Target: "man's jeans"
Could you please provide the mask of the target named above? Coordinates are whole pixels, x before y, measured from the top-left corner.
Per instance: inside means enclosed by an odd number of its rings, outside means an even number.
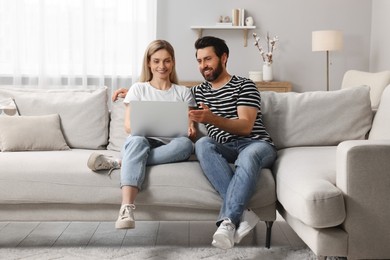
[[[244,138],[228,143],[222,144],[209,137],[203,137],[195,143],[195,152],[205,175],[223,199],[223,203],[217,223],[218,226],[223,219],[228,218],[237,226],[248,203],[255,191],[260,173],[261,169],[271,167],[275,160],[277,155],[276,150],[272,145],[264,141]],[[236,169],[233,169],[229,163],[234,163]]]
[[[140,190],[145,178],[145,172],[146,166],[159,164],[170,163],[187,160],[191,156],[193,149],[193,143],[188,137],[181,137],[175,138],[167,144],[163,144],[163,143],[154,139],[151,139],[139,136],[129,136],[126,140],[122,150],[121,182],[121,186],[136,186]]]

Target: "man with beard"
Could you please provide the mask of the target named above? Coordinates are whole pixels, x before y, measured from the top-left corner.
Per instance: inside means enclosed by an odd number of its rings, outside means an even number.
[[[218,227],[213,236],[212,246],[225,249],[231,248],[253,229],[259,220],[256,214],[247,207],[250,199],[255,191],[257,182],[261,169],[271,167],[276,157],[276,150],[273,143],[262,122],[260,94],[253,81],[239,76],[229,74],[226,67],[229,54],[229,50],[224,40],[206,35],[195,42],[196,54],[199,69],[206,81],[192,88],[193,95],[199,109],[190,111],[189,119],[205,125],[208,135],[199,139],[195,145],[195,152],[205,175],[224,201],[216,223]],[[235,165],[234,169],[230,167],[231,162]]]

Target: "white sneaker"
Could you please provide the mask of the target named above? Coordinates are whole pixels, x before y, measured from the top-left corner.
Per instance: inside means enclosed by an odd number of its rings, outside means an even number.
[[[98,153],[97,154],[96,152],[91,154],[87,162],[87,166],[93,171],[105,170],[109,170],[109,176],[113,170],[116,169],[120,169],[120,165],[118,161],[116,160],[111,156],[106,155]]]
[[[135,205],[133,204],[123,204],[120,209],[118,218],[115,224],[115,228],[120,229],[131,229],[135,228],[135,221],[134,217],[133,210],[135,210]]]
[[[235,233],[234,240],[235,243],[240,243],[240,242],[256,225],[260,220],[258,216],[252,211],[252,210],[248,209],[243,212],[243,214],[241,220],[237,229]]]
[[[220,225],[217,230],[214,234],[213,237],[212,245],[218,248],[223,249],[228,249],[233,247],[234,246],[234,242],[235,226],[231,221],[230,219],[225,219]]]

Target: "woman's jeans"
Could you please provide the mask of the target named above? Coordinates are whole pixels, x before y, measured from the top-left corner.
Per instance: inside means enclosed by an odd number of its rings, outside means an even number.
[[[248,203],[255,191],[260,173],[261,169],[271,167],[275,160],[277,155],[275,147],[264,141],[245,138],[222,144],[209,137],[203,137],[195,143],[195,150],[196,154],[204,173],[210,182],[223,199],[223,203],[217,223],[218,226],[224,219],[228,218],[237,226]],[[235,169],[231,167],[230,163],[234,163]]]
[[[154,139],[151,139],[140,136],[129,136],[126,140],[122,150],[121,182],[121,186],[135,186],[140,190],[145,178],[145,172],[146,166],[160,164],[177,162],[187,160],[193,152],[193,143],[188,137],[180,137],[172,139],[167,145]]]

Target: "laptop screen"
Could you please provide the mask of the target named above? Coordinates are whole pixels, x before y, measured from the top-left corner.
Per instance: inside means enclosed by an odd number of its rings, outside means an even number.
[[[154,101],[132,101],[129,103],[130,107],[130,121],[131,135],[135,135],[149,137],[169,137],[188,136],[188,131],[189,120],[188,117],[188,104],[185,102],[176,102]]]

